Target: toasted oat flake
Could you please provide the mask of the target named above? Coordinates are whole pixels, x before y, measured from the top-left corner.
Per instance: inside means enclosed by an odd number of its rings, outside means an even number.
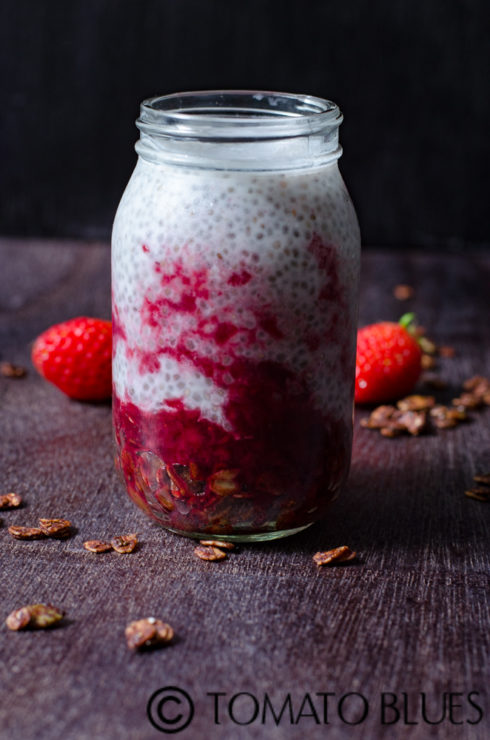
[[[464,392],[459,397],[452,400],[452,404],[455,406],[462,406],[466,408],[473,409],[478,408],[483,405],[483,398],[474,392]]]
[[[17,508],[21,506],[22,502],[22,497],[15,493],[11,492],[0,496],[0,509],[4,510],[7,509]]]
[[[414,289],[412,286],[405,284],[399,284],[394,287],[393,293],[396,299],[401,301],[410,299],[414,294]]]
[[[361,419],[361,426],[372,429],[380,429],[386,426],[387,422],[392,416],[395,411],[395,407],[390,405],[382,405],[373,410],[373,411],[368,418]]]
[[[29,625],[31,619],[31,615],[28,607],[22,607],[15,610],[9,614],[6,620],[6,625],[9,629],[13,631],[17,631],[23,629]]]
[[[475,487],[464,491],[465,495],[469,497],[480,501],[487,502],[490,500],[490,488],[482,487]]]
[[[125,629],[125,633],[128,646],[131,649],[137,649],[150,644],[156,633],[156,628],[153,620],[141,619],[130,623]]]
[[[236,546],[231,542],[227,541],[213,540],[200,540],[200,545],[205,546],[212,547],[216,547],[223,550],[233,550]]]
[[[220,496],[225,496],[238,493],[237,492],[241,489],[236,479],[238,475],[239,471],[235,469],[223,469],[211,475],[208,481],[209,488],[215,493]]]
[[[200,470],[198,465],[194,462],[190,462],[188,467],[190,476],[194,481],[198,481],[202,479],[202,474]]]
[[[65,537],[70,533],[71,521],[59,518],[42,518],[38,520],[40,528],[47,537]]]
[[[425,353],[423,353],[421,359],[421,366],[423,370],[427,370],[435,368],[437,364],[435,359],[432,355]]]
[[[448,416],[444,416],[440,417],[436,417],[432,420],[435,426],[439,429],[448,429],[456,427],[458,424],[457,420]]]
[[[456,406],[453,408],[448,408],[448,417],[459,421],[463,421],[467,419],[467,414],[465,406]]]
[[[64,616],[64,612],[49,604],[44,604],[36,604],[28,607],[31,614],[31,621],[29,626],[39,629],[43,629],[52,626],[61,620]]]
[[[410,395],[398,401],[397,404],[398,409],[402,411],[420,411],[432,408],[435,404],[435,399],[433,396],[417,395]]]
[[[111,540],[111,545],[114,550],[119,553],[122,554],[130,553],[134,551],[138,543],[138,538],[136,534],[128,534],[115,537]]]
[[[356,552],[352,551],[348,546],[342,546],[327,551],[317,552],[313,557],[314,562],[319,566],[328,565],[332,563],[345,562],[353,560],[356,556]]]
[[[465,380],[463,384],[463,388],[468,391],[472,391],[479,387],[483,388],[485,387],[490,388],[490,380],[483,376],[477,375]]]
[[[24,629],[28,627],[34,629],[45,629],[53,626],[59,622],[64,616],[64,612],[50,604],[39,603],[39,604],[28,605],[14,611],[7,617],[6,624],[9,629],[14,630]]]
[[[382,436],[390,438],[396,437],[404,433],[408,433],[412,435],[417,436],[427,428],[427,415],[426,410],[432,407],[435,402],[433,396],[421,396],[415,395],[401,399],[398,403],[399,409],[389,405],[380,406],[373,410],[370,416],[361,420],[361,426],[371,429],[379,429]]]
[[[430,409],[430,414],[433,424],[440,429],[445,429],[452,428],[458,425],[458,423],[467,419],[466,409],[462,406],[454,407],[449,407],[439,404]]]
[[[478,474],[473,477],[473,480],[477,483],[490,486],[490,473],[481,473],[483,474]]]
[[[162,644],[170,642],[174,636],[174,632],[173,628],[169,625],[160,621],[161,620],[156,620],[156,644]]]
[[[450,346],[444,346],[444,345],[438,347],[438,352],[440,356],[448,358],[451,358],[455,356],[455,351],[454,347]]]
[[[87,551],[95,553],[101,553],[108,552],[113,550],[112,543],[98,540],[91,540],[83,542],[83,546]]]
[[[210,561],[218,561],[223,560],[227,558],[227,553],[217,547],[213,546],[197,546],[194,551],[196,556],[203,560]]]
[[[403,426],[411,435],[416,436],[421,432],[425,430],[427,423],[427,416],[425,411],[415,411],[409,410],[401,413],[396,420],[398,424]]]
[[[437,348],[436,344],[426,337],[424,336],[420,336],[418,341],[422,352],[433,356],[436,352]]]
[[[0,374],[5,377],[12,378],[23,378],[26,374],[26,369],[21,366],[15,365],[9,362],[2,362],[0,365]]]
[[[490,380],[481,376],[476,376],[476,379],[470,379],[476,381],[471,389],[470,393],[476,397],[485,401],[485,397],[490,393]]]
[[[151,617],[130,622],[125,630],[125,634],[128,648],[133,649],[137,649],[154,647],[169,643],[173,638],[174,632],[171,626],[158,619]]]
[[[46,536],[44,532],[40,529],[41,528],[12,525],[8,527],[8,531],[14,538],[23,540],[44,539]]]

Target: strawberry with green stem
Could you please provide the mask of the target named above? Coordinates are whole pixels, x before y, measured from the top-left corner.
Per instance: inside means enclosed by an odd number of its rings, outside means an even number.
[[[421,362],[422,352],[414,333],[414,313],[403,315],[399,322],[381,322],[364,327],[358,331],[357,344],[355,391],[355,403],[380,403],[397,399],[410,393],[416,384],[421,372]]]

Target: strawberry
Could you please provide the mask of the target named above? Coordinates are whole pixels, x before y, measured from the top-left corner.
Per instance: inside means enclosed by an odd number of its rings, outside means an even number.
[[[94,401],[106,399],[111,396],[111,370],[112,336],[111,322],[95,318],[79,317],[50,327],[35,340],[32,351],[32,360],[35,367],[44,378],[52,383],[72,399]]]
[[[403,397],[412,391],[421,373],[421,360],[422,352],[416,339],[410,332],[410,325],[413,319],[413,314],[405,314],[399,322],[382,322],[370,325],[359,330],[357,337],[356,375],[355,386],[355,402],[360,403],[379,403]]]

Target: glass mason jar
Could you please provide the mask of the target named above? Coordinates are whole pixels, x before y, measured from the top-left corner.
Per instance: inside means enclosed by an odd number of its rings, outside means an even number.
[[[355,212],[338,168],[340,111],[334,103],[314,97],[270,92],[214,91],[171,95],[143,101],[139,120],[138,162],[120,203],[113,228],[112,247],[114,424],[117,450],[116,460],[132,500],[161,525],[182,535],[247,541],[271,539],[293,534],[322,517],[347,476],[351,452],[360,240]]]

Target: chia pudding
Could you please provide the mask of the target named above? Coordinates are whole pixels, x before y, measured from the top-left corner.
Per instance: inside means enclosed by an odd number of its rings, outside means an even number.
[[[119,206],[113,228],[112,251],[114,422],[118,465],[130,496],[147,514],[169,529],[192,536],[214,534],[239,539],[267,539],[295,532],[322,517],[347,476],[351,447],[359,259],[359,232],[354,210],[336,164],[341,150],[329,148],[330,156],[288,157],[272,137],[263,161],[248,157],[238,166],[232,156],[238,147],[227,140],[226,162],[211,160],[205,145],[183,160],[166,152],[167,142],[143,130],[139,160]]]

